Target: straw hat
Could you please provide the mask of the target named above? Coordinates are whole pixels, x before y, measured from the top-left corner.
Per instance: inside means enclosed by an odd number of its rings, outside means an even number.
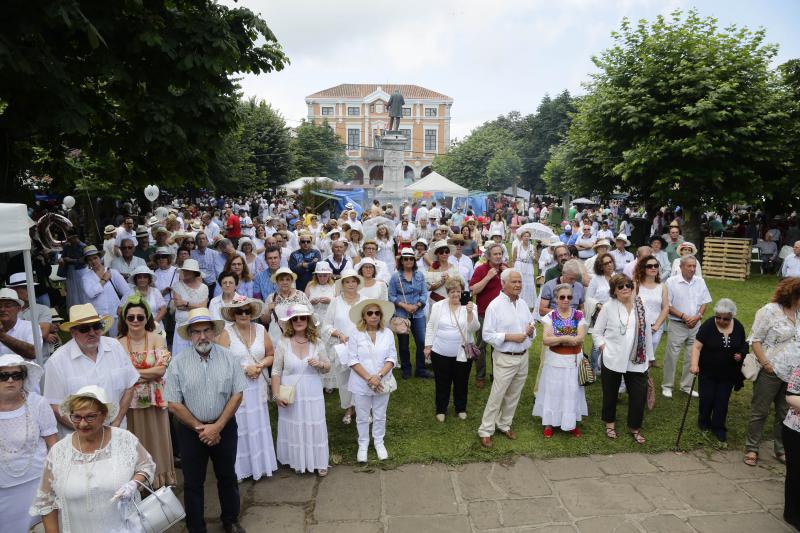
[[[401,249],[400,255],[401,259],[403,257],[411,257],[415,259],[416,261],[416,255],[413,249],[408,247]]]
[[[455,246],[451,245],[445,240],[440,240],[434,242],[430,247],[427,252],[430,259],[434,261],[436,260],[436,251],[442,248],[448,248],[451,254],[455,251]]]
[[[20,287],[25,287],[27,284],[27,278],[25,272],[18,272],[10,275],[10,276],[6,285],[7,288]],[[38,284],[35,280],[33,283],[34,286],[38,286]]]
[[[159,256],[164,256],[169,257],[171,264],[175,259],[175,255],[170,247],[158,247],[155,251],[150,257],[151,261],[155,261]]]
[[[137,275],[146,275],[150,276],[150,281],[153,282],[155,278],[154,279],[154,274],[150,268],[145,265],[139,265],[131,274],[129,279],[134,280]]]
[[[203,231],[203,227],[201,222],[197,221],[193,221],[190,226],[191,230],[197,232]]]
[[[104,229],[104,235],[108,235],[113,234],[116,232],[116,228],[112,225],[108,224],[110,225],[106,225]]]
[[[624,242],[626,247],[631,245],[631,244],[627,237],[624,233],[620,233],[615,239],[615,243],[617,241],[622,241]]]
[[[297,316],[309,316],[316,322],[315,316],[312,308],[305,304],[300,303],[296,303],[289,306],[281,318],[278,319],[282,322],[286,322]]]
[[[335,291],[337,294],[341,292],[341,284],[344,279],[352,278],[356,278],[358,282],[358,288],[361,288],[363,285],[363,279],[352,267],[348,267],[341,272],[340,277],[335,283]]]
[[[84,259],[85,259],[93,255],[98,255],[99,257],[102,253],[98,250],[96,246],[92,245],[88,245],[83,248],[83,255]]]
[[[103,425],[110,425],[116,418],[119,412],[119,404],[113,401],[109,401],[106,392],[103,388],[96,385],[89,385],[81,388],[74,394],[69,395],[59,406],[60,414],[66,418],[70,415],[69,405],[73,399],[80,398],[91,398],[105,405],[108,411]]]
[[[51,319],[52,323],[63,322],[63,318],[59,315],[59,312],[57,308],[53,307],[54,308],[50,308],[51,315]]]
[[[160,219],[156,216],[152,216],[148,219],[147,224],[147,225],[151,227],[157,225],[160,221]]]
[[[333,273],[331,266],[327,261],[318,261],[315,266],[314,275],[323,274],[327,274],[332,275]]]
[[[135,234],[137,238],[142,237],[149,237],[149,230],[144,226],[138,226]]]
[[[26,360],[16,354],[8,354],[0,355],[0,371],[5,367],[19,366],[24,367],[27,373],[23,386],[24,390],[28,391],[36,389],[39,385],[44,371],[41,366],[31,361]]]
[[[354,266],[354,270],[360,274],[361,274],[361,270],[363,266],[368,265],[372,265],[377,273],[377,263],[373,258],[369,257],[363,257],[358,264]]]
[[[221,316],[228,322],[235,322],[235,310],[244,307],[250,307],[250,314],[251,320],[257,320],[261,315],[265,305],[263,301],[245,296],[240,295],[236,295],[229,304],[223,303],[220,312]]]
[[[427,240],[423,238],[418,239],[412,243],[412,247],[416,249],[417,245],[420,244],[424,245],[426,250],[430,247],[429,246]]]
[[[198,261],[194,259],[187,259],[183,261],[183,266],[178,269],[184,271],[189,271],[194,272],[200,274],[201,272]]]
[[[687,248],[691,251],[691,255],[696,255],[698,250],[696,246],[692,243],[687,241],[685,241],[678,246],[677,249],[678,254],[680,255],[682,250]]]
[[[18,298],[17,292],[10,288],[4,288],[0,290],[0,300],[10,300],[15,302],[19,306],[21,307],[25,304],[22,300]]]
[[[611,248],[611,244],[609,240],[604,238],[603,238],[598,240],[597,240],[595,244],[592,246],[592,250],[596,251],[597,248],[604,246],[610,248]]]
[[[361,321],[363,311],[367,306],[376,305],[381,309],[384,324],[388,324],[389,319],[393,316],[395,309],[395,305],[386,300],[372,299],[367,299],[359,302],[352,307],[349,312],[349,317],[352,322],[357,325]]]
[[[176,327],[176,332],[185,340],[189,340],[190,336],[188,331],[188,327],[193,324],[205,322],[211,323],[214,329],[214,335],[219,335],[224,328],[225,322],[224,320],[214,320],[207,308],[195,308],[190,311],[187,320],[183,323]]]
[[[74,305],[69,309],[69,320],[60,325],[59,330],[67,332],[73,327],[101,322],[103,325],[103,334],[109,330],[113,323],[113,317],[107,315],[99,316],[94,306],[90,303]]]
[[[271,276],[271,280],[275,283],[277,283],[277,278],[282,275],[290,275],[294,281],[297,279],[297,275],[293,271],[287,267],[281,267]]]

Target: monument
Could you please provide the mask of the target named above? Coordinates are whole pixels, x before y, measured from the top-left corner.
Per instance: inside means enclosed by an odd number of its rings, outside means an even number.
[[[403,95],[396,89],[390,97],[387,107],[390,120],[388,129],[381,138],[381,146],[384,154],[382,194],[380,196],[387,199],[399,200],[403,195],[405,171],[404,152],[408,138],[398,131],[402,114],[402,108],[405,103]]]

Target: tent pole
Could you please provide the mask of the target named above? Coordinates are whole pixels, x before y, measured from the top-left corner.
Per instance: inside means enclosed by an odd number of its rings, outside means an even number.
[[[24,250],[22,251],[27,283],[28,299],[28,305],[31,312],[32,330],[37,364],[44,365],[42,350],[42,343],[40,321],[37,315],[36,295],[34,290],[32,264],[30,250]]]

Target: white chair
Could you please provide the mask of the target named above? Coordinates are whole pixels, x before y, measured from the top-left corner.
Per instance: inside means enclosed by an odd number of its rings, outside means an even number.
[[[761,274],[763,275],[764,271],[763,266],[763,261],[761,257],[761,253],[759,247],[751,247],[751,259],[750,261],[751,265],[757,264]]]

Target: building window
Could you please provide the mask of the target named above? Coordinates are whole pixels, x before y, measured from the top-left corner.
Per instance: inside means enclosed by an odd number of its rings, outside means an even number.
[[[348,128],[347,131],[348,141],[348,145],[347,149],[353,151],[359,150],[360,140],[360,130],[356,128]]]
[[[334,113],[334,107],[321,107],[321,115],[326,116],[332,116]]]
[[[347,110],[347,115],[350,116],[359,116],[360,112],[360,108],[358,107],[348,107]]]
[[[437,140],[437,134],[436,130],[426,129],[424,136],[424,148],[426,152],[436,152]]]
[[[406,137],[406,143],[404,149],[406,151],[411,151],[412,149],[411,129],[401,129],[399,130],[402,135]]]
[[[429,117],[436,117],[437,115],[437,109],[435,108],[425,108],[424,111],[424,116]]]
[[[411,108],[409,107],[403,107],[402,110],[402,115],[403,117],[407,117],[411,116]]]

